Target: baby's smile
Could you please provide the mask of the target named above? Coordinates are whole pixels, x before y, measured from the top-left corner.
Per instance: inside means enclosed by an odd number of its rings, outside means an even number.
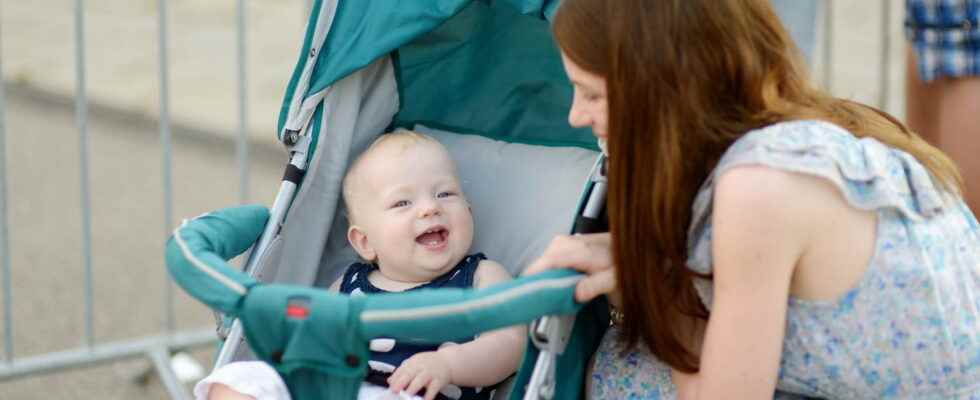
[[[441,225],[436,225],[427,229],[420,235],[416,236],[415,241],[421,245],[426,249],[432,251],[440,251],[446,248],[450,231]]]

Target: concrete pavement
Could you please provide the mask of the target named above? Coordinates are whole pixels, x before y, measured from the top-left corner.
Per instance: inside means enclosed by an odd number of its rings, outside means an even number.
[[[164,223],[160,142],[156,125],[130,118],[94,113],[89,121],[89,136],[94,325],[95,343],[134,339],[162,332],[164,324],[164,285],[167,281],[162,259],[164,241],[172,227],[182,219],[238,203],[238,179],[234,143],[179,131],[174,132],[173,162],[173,209],[175,221]],[[14,356],[21,357],[74,348],[83,344],[83,271],[81,235],[79,152],[73,109],[15,90],[9,90],[5,106],[7,137],[8,216],[13,283]],[[133,384],[129,381],[148,362],[128,361],[95,368],[85,368],[0,383],[0,399],[162,399],[167,397],[157,381],[145,388]],[[260,147],[251,154],[250,175],[253,202],[270,204],[277,188],[286,154]],[[176,289],[177,329],[199,329],[213,326],[211,312]],[[210,360],[209,350],[195,353],[202,362]]]

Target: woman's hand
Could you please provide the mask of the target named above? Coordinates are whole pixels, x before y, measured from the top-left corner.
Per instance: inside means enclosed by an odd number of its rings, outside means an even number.
[[[614,306],[619,306],[615,268],[612,263],[611,248],[611,237],[609,233],[597,233],[581,235],[565,235],[555,237],[540,257],[527,268],[522,275],[528,275],[550,269],[561,268],[571,268],[588,275],[577,284],[575,292],[575,299],[579,302],[586,302],[600,295],[608,295]]]

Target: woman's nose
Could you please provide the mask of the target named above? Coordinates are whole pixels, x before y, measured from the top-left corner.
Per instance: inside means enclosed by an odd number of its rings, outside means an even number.
[[[572,106],[569,111],[568,120],[569,124],[573,127],[586,127],[591,125],[591,121],[588,116],[588,114],[582,111],[576,102]]]

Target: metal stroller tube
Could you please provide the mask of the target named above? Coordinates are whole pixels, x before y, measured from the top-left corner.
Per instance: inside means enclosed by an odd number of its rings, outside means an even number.
[[[293,198],[307,166],[307,156],[305,151],[293,152],[290,162],[287,166],[279,191],[270,210],[270,217],[262,234],[250,253],[242,270],[250,276],[262,282],[263,265],[258,263],[281,227]],[[229,328],[221,323],[221,316],[216,314],[218,322],[217,334],[224,342],[219,353],[214,362],[213,371],[231,361],[237,349],[244,341],[241,323],[238,319],[234,320]],[[305,135],[303,141],[293,148],[304,148],[308,147],[309,136]]]
[[[570,338],[575,319],[575,314],[559,316],[546,316],[534,321],[530,329],[530,336],[532,343],[540,350],[535,368],[528,383],[528,388],[538,388],[537,392],[529,389],[524,396],[524,400],[533,400],[537,399],[548,400],[554,398],[555,388],[555,373],[557,356],[563,353]],[[605,174],[606,157],[602,156],[592,174],[592,185],[587,202],[582,209],[580,216],[576,218],[572,233],[594,233],[607,230],[604,214],[607,189],[607,180]]]
[[[293,197],[306,169],[306,154],[294,153],[287,167],[278,193],[270,210],[270,219],[257,244],[249,256],[243,269],[248,274],[261,280],[262,266],[255,266],[264,253],[281,226]]]

